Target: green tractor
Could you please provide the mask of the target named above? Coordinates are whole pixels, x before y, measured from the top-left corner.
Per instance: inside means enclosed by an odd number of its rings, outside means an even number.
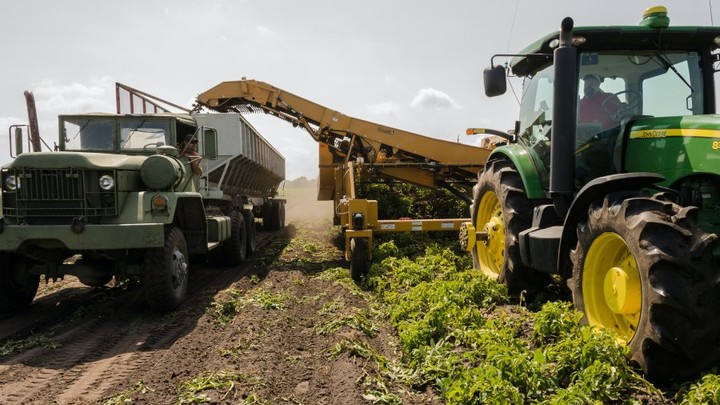
[[[639,26],[575,27],[572,18],[563,19],[560,32],[547,35],[517,55],[495,55],[512,58],[508,66],[492,66],[484,71],[486,95],[495,96],[505,92],[508,72],[523,79],[520,115],[513,134],[503,134],[511,141],[493,151],[474,189],[470,223],[463,225],[464,244],[473,256],[475,267],[506,285],[512,294],[535,293],[543,289],[555,273],[568,283],[575,305],[588,324],[615,332],[617,339],[630,347],[631,359],[655,382],[685,379],[720,363],[720,242],[720,117],[716,114],[715,75],[720,57],[720,27],[671,27],[664,6],[647,9]]]

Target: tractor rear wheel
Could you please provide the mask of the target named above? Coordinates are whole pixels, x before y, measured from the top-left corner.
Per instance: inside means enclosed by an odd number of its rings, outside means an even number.
[[[636,362],[651,380],[661,382],[692,377],[702,370],[716,364],[720,356],[717,343],[720,336],[720,295],[718,285],[717,267],[713,262],[712,251],[717,235],[704,232],[695,222],[697,207],[685,208],[670,202],[644,196],[636,192],[611,194],[589,206],[588,220],[577,224],[578,243],[571,255],[573,263],[573,275],[569,283],[576,308],[584,313],[584,319],[588,324],[611,330],[617,335],[619,342],[629,345],[632,361]]]
[[[27,259],[19,255],[11,253],[2,256],[3,267],[0,271],[0,314],[5,314],[14,313],[23,310],[31,304],[37,292],[40,276],[30,273],[31,262]]]
[[[506,285],[510,294],[518,295],[525,291],[531,294],[536,293],[548,284],[550,280],[549,276],[524,265],[521,260],[519,244],[519,233],[530,227],[532,223],[533,205],[527,197],[521,177],[509,161],[495,160],[487,164],[485,170],[481,173],[477,184],[473,189],[473,202],[470,208],[472,223],[477,231],[486,233],[487,237],[477,241],[472,250],[474,267],[481,270],[484,274]]]

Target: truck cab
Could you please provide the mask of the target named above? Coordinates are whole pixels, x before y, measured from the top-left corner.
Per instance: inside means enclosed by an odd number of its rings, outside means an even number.
[[[255,247],[255,207],[247,198],[254,193],[265,193],[260,199],[274,193],[284,171],[284,159],[267,156],[282,172],[262,173],[247,156],[226,156],[218,163],[218,132],[208,117],[177,113],[135,114],[94,114],[59,116],[59,135],[54,152],[23,152],[21,147],[17,148],[15,160],[2,167],[2,216],[0,220],[0,254],[8,265],[0,273],[0,313],[17,312],[32,303],[41,275],[47,280],[74,274],[85,285],[102,286],[112,280],[138,279],[142,283],[148,305],[155,310],[173,310],[181,304],[186,294],[191,257],[224,266],[238,266]],[[245,165],[235,176],[243,175],[240,184],[253,175],[244,172],[253,171],[266,187],[262,191],[236,189],[233,194],[225,194],[218,183],[211,183],[221,168],[226,170],[234,159],[244,159]],[[205,171],[200,176],[192,171],[193,159],[179,149],[180,140],[197,142]],[[222,132],[226,143],[237,145],[257,134],[245,133],[237,125]],[[19,133],[15,140],[15,146],[23,146],[23,134]]]

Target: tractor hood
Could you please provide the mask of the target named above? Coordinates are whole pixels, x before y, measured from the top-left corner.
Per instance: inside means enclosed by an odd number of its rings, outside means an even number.
[[[38,152],[34,153],[25,153],[20,155],[13,161],[4,165],[2,169],[8,169],[26,167],[59,169],[64,168],[111,169],[129,169],[139,170],[140,166],[147,160],[148,156],[136,155],[123,155],[100,153],[76,152]]]

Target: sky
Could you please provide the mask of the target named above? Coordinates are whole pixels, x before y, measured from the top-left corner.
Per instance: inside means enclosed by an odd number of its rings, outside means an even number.
[[[576,26],[599,25],[637,25],[645,8],[660,4],[667,7],[672,25],[720,25],[719,0],[602,0],[507,0],[392,1],[284,0],[267,1],[247,0],[189,1],[126,0],[121,2],[82,0],[13,0],[0,2],[0,47],[4,55],[0,68],[0,164],[9,163],[8,126],[28,123],[23,91],[34,92],[42,137],[50,146],[57,140],[57,115],[115,111],[115,81],[190,108],[197,95],[221,82],[245,78],[263,81],[347,115],[420,134],[475,145],[479,138],[464,135],[468,126],[510,130],[519,112],[518,103],[511,93],[490,99],[483,93],[482,72],[494,54],[518,52],[543,35],[557,30],[563,17],[573,17]],[[286,158],[286,177],[291,180],[301,176],[317,177],[317,145],[307,133],[271,116],[253,114],[245,117]]]

